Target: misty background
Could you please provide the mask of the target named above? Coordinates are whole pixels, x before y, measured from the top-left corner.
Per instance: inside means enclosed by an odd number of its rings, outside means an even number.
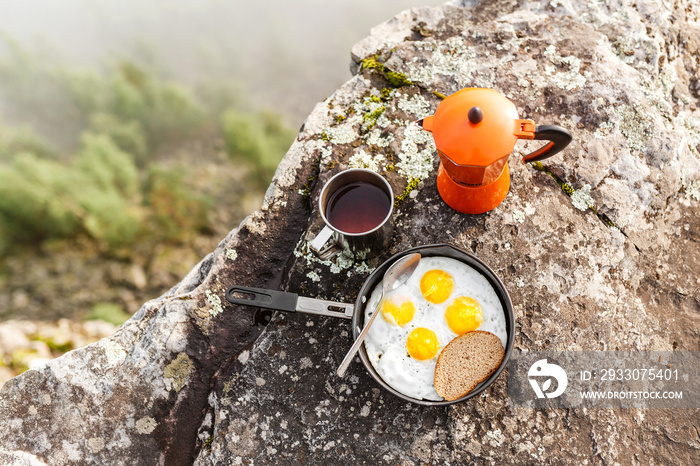
[[[0,0],[0,382],[36,364],[111,333],[144,303],[171,288],[245,216],[258,208],[275,169],[311,109],[351,77],[349,67],[351,46],[368,35],[371,28],[408,8],[444,2],[403,0],[336,2],[312,0],[251,2],[215,0],[184,1],[88,0]]]
[[[49,66],[80,68],[106,72],[122,61],[129,60],[166,80],[173,80],[193,89],[217,85],[237,92],[241,103],[257,109],[270,109],[282,114],[289,125],[298,128],[315,103],[324,99],[349,77],[350,47],[368,35],[371,28],[407,8],[445,3],[437,0],[389,0],[385,1],[355,0],[350,2],[309,0],[290,2],[275,0],[252,2],[216,0],[184,1],[153,0],[149,1],[69,0],[58,2],[47,0],[24,0],[19,2],[1,0],[0,33],[5,40],[0,41],[0,55],[9,53],[6,39],[15,42],[25,53]],[[18,111],[5,104],[0,107],[4,118],[10,118]]]

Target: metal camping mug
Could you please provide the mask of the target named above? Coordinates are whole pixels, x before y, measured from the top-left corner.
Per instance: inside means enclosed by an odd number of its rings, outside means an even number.
[[[355,255],[362,254],[368,257],[385,252],[391,238],[393,227],[392,217],[394,200],[392,188],[385,178],[370,170],[357,168],[342,171],[331,178],[324,186],[319,197],[319,210],[325,225],[323,229],[310,243],[310,248],[323,260],[329,259],[345,249],[350,249]]]

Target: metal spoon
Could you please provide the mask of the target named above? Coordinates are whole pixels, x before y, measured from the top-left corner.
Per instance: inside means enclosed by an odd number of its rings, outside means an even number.
[[[421,258],[420,253],[414,253],[405,256],[396,261],[385,273],[382,282],[382,296],[371,317],[341,363],[337,371],[337,375],[342,378],[345,374],[349,366],[359,349],[376,317],[379,314],[387,292],[394,290],[406,282],[411,276],[415,270]]]

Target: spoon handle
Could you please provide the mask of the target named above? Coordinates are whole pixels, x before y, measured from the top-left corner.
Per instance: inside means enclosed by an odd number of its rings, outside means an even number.
[[[373,322],[379,313],[379,311],[384,301],[384,293],[381,299],[370,319],[367,323],[358,337],[355,341],[343,360],[337,370],[338,377],[343,378],[349,366],[365,338]]]

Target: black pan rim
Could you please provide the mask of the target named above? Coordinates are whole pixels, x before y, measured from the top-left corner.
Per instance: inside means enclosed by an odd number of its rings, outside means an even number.
[[[448,243],[438,243],[418,246],[399,252],[385,261],[371,273],[364,282],[362,287],[358,293],[351,325],[354,339],[358,337],[361,329],[358,325],[364,313],[364,306],[363,297],[367,297],[379,282],[390,265],[403,256],[417,252],[427,257],[441,255],[461,261],[477,269],[489,282],[495,289],[504,308],[506,316],[506,328],[508,336],[504,359],[495,372],[468,394],[458,399],[450,401],[445,400],[437,401],[412,398],[401,393],[391,387],[383,381],[370,362],[363,344],[360,348],[359,354],[363,364],[373,379],[385,389],[400,398],[415,404],[430,406],[446,406],[463,402],[480,394],[494,382],[505,368],[510,357],[514,342],[515,324],[514,311],[510,297],[504,284],[495,272],[481,260],[472,254],[458,247]],[[462,257],[453,257],[457,255]]]

